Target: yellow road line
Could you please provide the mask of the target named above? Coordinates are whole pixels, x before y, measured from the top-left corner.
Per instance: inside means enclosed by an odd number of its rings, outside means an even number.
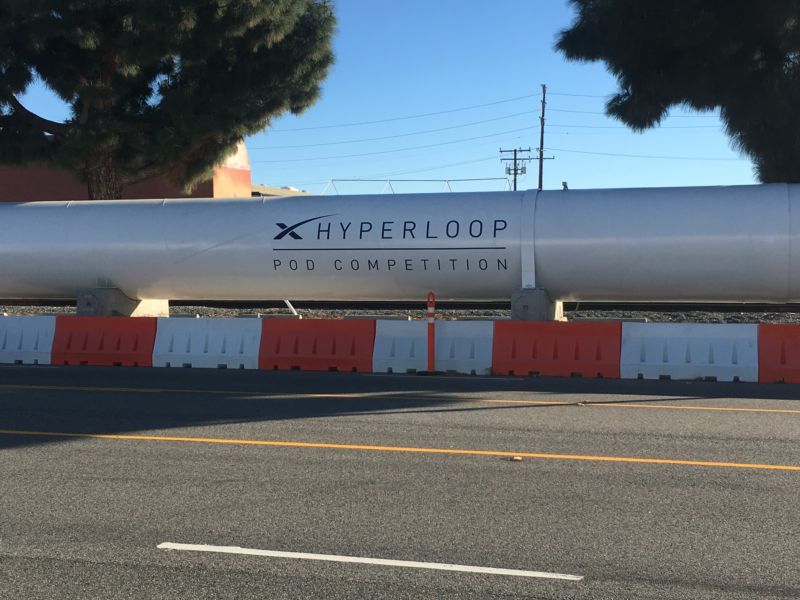
[[[507,405],[554,406],[574,406],[578,402],[570,401],[518,400],[510,399],[426,397],[422,398],[406,395],[402,392],[363,392],[341,393],[301,393],[199,389],[69,386],[26,384],[0,384],[0,389],[23,389],[53,391],[107,392],[129,393],[169,393],[225,395],[248,397],[278,399],[358,399],[378,398],[414,402],[428,402],[432,400],[443,403],[474,403]],[[734,407],[715,407],[617,402],[599,402],[585,401],[582,406],[614,408],[635,408],[673,410],[687,410],[721,412],[800,414],[800,409],[777,409]],[[643,400],[640,402],[664,402],[663,398],[657,400]],[[417,392],[412,390],[408,394],[420,394],[431,393],[423,391]],[[677,397],[666,401],[681,401]]]
[[[567,406],[572,406],[576,405],[576,402],[564,401],[551,401],[529,400],[494,399],[469,398],[456,398],[452,399],[445,399],[455,402],[476,403],[493,404],[516,405],[528,405]]]
[[[243,397],[252,397],[278,399],[300,399],[304,398],[319,399],[360,399],[377,398],[419,402],[429,402],[431,398],[419,398],[405,394],[425,394],[430,392],[409,390],[409,392],[363,392],[341,393],[302,393],[200,389],[108,387],[80,386],[64,386],[29,384],[0,384],[0,389],[12,389],[56,391],[107,392],[132,393],[190,393],[220,395],[233,395]],[[572,402],[527,400],[504,400],[436,397],[435,401],[452,403],[463,402],[509,404],[542,405],[572,405]]]
[[[737,412],[756,413],[771,413],[794,414],[800,414],[800,410],[796,409],[777,409],[734,407],[709,407],[699,406],[642,404],[634,403],[603,403],[587,402],[585,406],[619,408],[633,408],[656,409],[686,410],[703,411]]]
[[[595,402],[591,401],[579,402],[518,400],[496,399],[464,399],[458,401],[499,404],[548,405],[574,406],[578,405],[590,407],[659,409],[666,410],[683,410],[733,412],[762,413],[800,414],[800,409],[777,409],[734,407],[716,407],[661,404],[652,404],[630,403],[626,401],[616,402]],[[663,398],[654,400],[643,400],[640,402],[664,402]],[[681,400],[677,399],[667,399],[668,402]]]
[[[55,391],[75,391],[98,392],[113,392],[136,393],[158,393],[172,391],[182,391],[180,390],[173,390],[150,388],[103,387],[89,386],[61,386],[49,385],[27,384],[1,384],[0,389],[15,389],[32,390]],[[201,393],[214,393],[204,390],[195,390]]]
[[[170,436],[129,435],[125,434],[100,434],[65,432],[53,432],[0,429],[0,434],[19,436],[32,436],[163,442],[178,442],[279,447],[305,448],[427,454],[460,455],[502,457],[517,457],[542,459],[671,465],[786,471],[800,471],[800,466],[751,463],[736,463],[732,462],[605,456],[480,450],[435,448],[371,445],[259,440]]]
[[[190,393],[220,395],[253,396],[283,398],[363,398],[388,396],[401,398],[402,394],[395,392],[334,393],[297,394],[277,392],[198,389],[164,388],[103,387],[95,386],[65,386],[30,384],[0,384],[0,389],[15,389],[53,391],[113,392],[128,393]]]

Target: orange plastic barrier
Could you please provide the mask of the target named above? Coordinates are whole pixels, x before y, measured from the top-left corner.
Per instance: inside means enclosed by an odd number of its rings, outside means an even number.
[[[789,383],[800,383],[800,325],[760,324],[758,334],[758,348],[759,382],[764,383],[784,382]]]
[[[621,323],[587,323],[496,321],[494,331],[492,369],[493,374],[510,375],[578,376],[587,377],[620,378]]]
[[[376,328],[374,320],[324,320],[308,319],[298,320],[264,319],[259,356],[259,368],[266,370],[291,370],[371,372]]]
[[[137,318],[113,317],[84,317],[66,316],[57,318],[52,353],[52,365],[152,366],[152,356],[156,332],[156,318],[141,317]]]

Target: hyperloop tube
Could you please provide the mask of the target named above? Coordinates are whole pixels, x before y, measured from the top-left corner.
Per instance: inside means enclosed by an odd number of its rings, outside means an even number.
[[[212,300],[423,300],[430,290],[441,300],[485,301],[506,300],[521,286],[545,288],[553,300],[574,301],[737,302],[800,302],[800,185],[772,184],[755,186],[308,197],[269,199],[43,202],[0,205],[0,299],[71,299],[83,288],[116,287],[135,299]]]

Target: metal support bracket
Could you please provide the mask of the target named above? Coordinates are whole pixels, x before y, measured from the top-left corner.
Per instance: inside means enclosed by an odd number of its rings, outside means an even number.
[[[521,289],[536,288],[535,243],[535,231],[537,202],[539,190],[527,190],[522,197],[521,201],[520,230],[520,251]]]
[[[103,287],[101,288],[88,288],[76,290],[76,311],[78,316],[122,316],[133,317],[146,316],[169,317],[169,303],[167,299],[133,299],[124,294],[120,289],[111,287]]]

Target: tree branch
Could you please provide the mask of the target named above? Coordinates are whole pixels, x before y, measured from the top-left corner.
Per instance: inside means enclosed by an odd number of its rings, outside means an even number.
[[[124,178],[126,185],[135,184],[151,178],[166,174],[171,168],[166,167],[161,163],[157,161],[153,161],[137,168],[137,174],[133,177],[126,177]]]
[[[43,118],[30,111],[21,104],[17,98],[12,95],[8,101],[14,110],[13,116],[19,118],[40,129],[44,132],[61,138],[67,130],[67,124],[60,123]]]

